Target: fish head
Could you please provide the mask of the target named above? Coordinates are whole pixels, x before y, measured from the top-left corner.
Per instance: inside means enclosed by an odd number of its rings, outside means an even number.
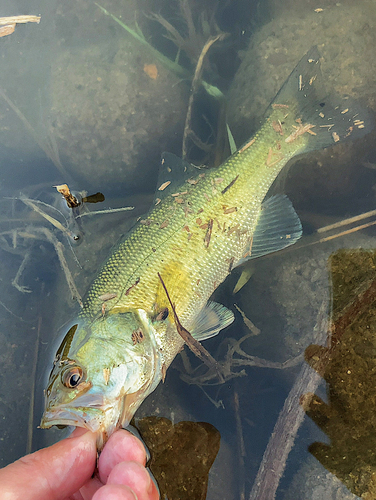
[[[56,354],[45,394],[45,409],[41,423],[41,428],[48,428],[55,425],[83,427],[97,434],[97,446],[100,450],[108,438],[119,427],[128,425],[138,407],[145,398],[158,384],[162,377],[162,367],[158,349],[156,345],[153,326],[144,310],[137,310],[129,312],[112,314],[105,317],[98,318],[91,322],[80,320],[70,328]]]

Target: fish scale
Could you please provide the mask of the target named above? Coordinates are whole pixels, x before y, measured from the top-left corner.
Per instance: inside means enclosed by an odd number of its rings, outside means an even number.
[[[277,109],[255,137],[255,143],[242,153],[237,152],[220,167],[211,171],[206,171],[205,178],[195,178],[198,182],[193,186],[185,183],[180,186],[179,191],[188,191],[184,198],[192,212],[186,215],[183,206],[174,203],[174,198],[170,196],[164,200],[155,208],[150,216],[150,225],[139,223],[130,236],[118,248],[105,266],[92,286],[84,306],[83,315],[98,315],[101,310],[101,302],[98,298],[106,293],[117,292],[118,297],[107,312],[114,313],[135,307],[152,308],[161,285],[157,274],[159,271],[166,282],[170,281],[170,273],[164,269],[175,260],[183,256],[182,264],[187,272],[182,274],[196,275],[201,283],[195,287],[195,280],[189,283],[183,279],[178,291],[168,290],[176,305],[177,311],[182,319],[186,316],[192,302],[197,301],[205,303],[215,288],[214,283],[218,286],[228,274],[229,262],[233,257],[237,262],[243,253],[245,240],[249,238],[260,210],[261,202],[273,181],[288,160],[298,152],[304,150],[306,139],[302,136],[290,146],[281,149],[281,160],[272,167],[265,165],[270,147],[265,147],[265,143],[270,145],[281,140],[270,123],[283,115]],[[207,247],[204,242],[205,231],[197,227],[196,220],[198,216],[203,222],[214,221],[211,239]],[[242,237],[240,242],[236,232],[229,234],[218,229],[218,221],[221,227],[225,223],[228,229],[238,224],[247,232]],[[223,194],[214,182],[216,193],[213,193],[213,180],[220,177],[224,188],[237,176],[237,180],[231,188]],[[224,214],[223,206],[236,207],[237,211],[231,214]],[[138,278],[140,281],[128,295],[124,294]],[[169,224],[161,230],[160,226],[167,220]],[[171,280],[179,282],[175,275]],[[191,233],[184,230],[187,225]],[[209,203],[205,194],[210,198]]]

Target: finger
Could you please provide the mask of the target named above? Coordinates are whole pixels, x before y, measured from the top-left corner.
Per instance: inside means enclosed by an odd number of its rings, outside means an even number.
[[[108,478],[107,484],[120,484],[129,486],[135,493],[138,499],[139,500],[156,500],[160,497],[156,486],[152,480],[147,470],[140,464],[136,462],[123,462],[116,465],[111,472]]]
[[[95,466],[96,454],[96,436],[89,432],[81,436],[65,439],[54,445],[24,457],[0,471],[0,498],[24,498],[28,500],[61,500],[71,495],[90,479]]]
[[[67,439],[75,437],[78,437],[86,433],[87,431],[87,429],[82,427],[75,427],[69,436],[67,436]]]
[[[129,487],[122,485],[106,485],[96,492],[92,499],[93,500],[138,500],[135,494]]]
[[[110,437],[101,454],[98,461],[99,477],[103,484],[106,484],[109,475],[111,471],[118,463],[132,461],[145,465],[146,461],[146,455],[145,450],[142,444],[135,436],[124,430],[119,430]]]
[[[94,494],[102,487],[103,487],[103,483],[101,482],[97,476],[91,478],[87,483],[83,485],[79,492],[78,492],[80,496],[77,497],[77,500],[91,500]],[[72,500],[76,500],[75,496]]]
[[[77,492],[76,492],[70,496],[68,496],[70,497],[64,500],[85,500],[79,491]]]

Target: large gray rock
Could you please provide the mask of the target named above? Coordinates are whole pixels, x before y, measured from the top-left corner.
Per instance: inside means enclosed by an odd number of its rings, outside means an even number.
[[[128,187],[140,183],[140,177],[145,181],[154,169],[155,174],[152,178],[155,183],[161,153],[181,134],[186,110],[186,86],[153,58],[147,49],[139,46],[126,35],[123,40],[118,40],[118,45],[112,54],[108,54],[108,47],[98,46],[62,53],[52,68],[51,83],[51,116],[53,129],[61,156],[66,159],[66,167],[73,176],[84,179],[85,185],[98,188],[102,185],[116,185],[120,183]],[[157,73],[147,74],[149,68]]]

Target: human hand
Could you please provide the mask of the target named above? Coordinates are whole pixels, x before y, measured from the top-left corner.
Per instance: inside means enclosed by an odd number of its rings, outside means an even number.
[[[78,428],[70,438],[65,439],[49,447],[22,458],[0,470],[0,498],[8,500],[159,500],[157,489],[145,467],[146,459],[146,454],[143,446],[137,438],[125,430],[120,430],[114,433],[106,444],[99,458],[98,465],[98,476],[92,477],[96,463],[96,435]]]

